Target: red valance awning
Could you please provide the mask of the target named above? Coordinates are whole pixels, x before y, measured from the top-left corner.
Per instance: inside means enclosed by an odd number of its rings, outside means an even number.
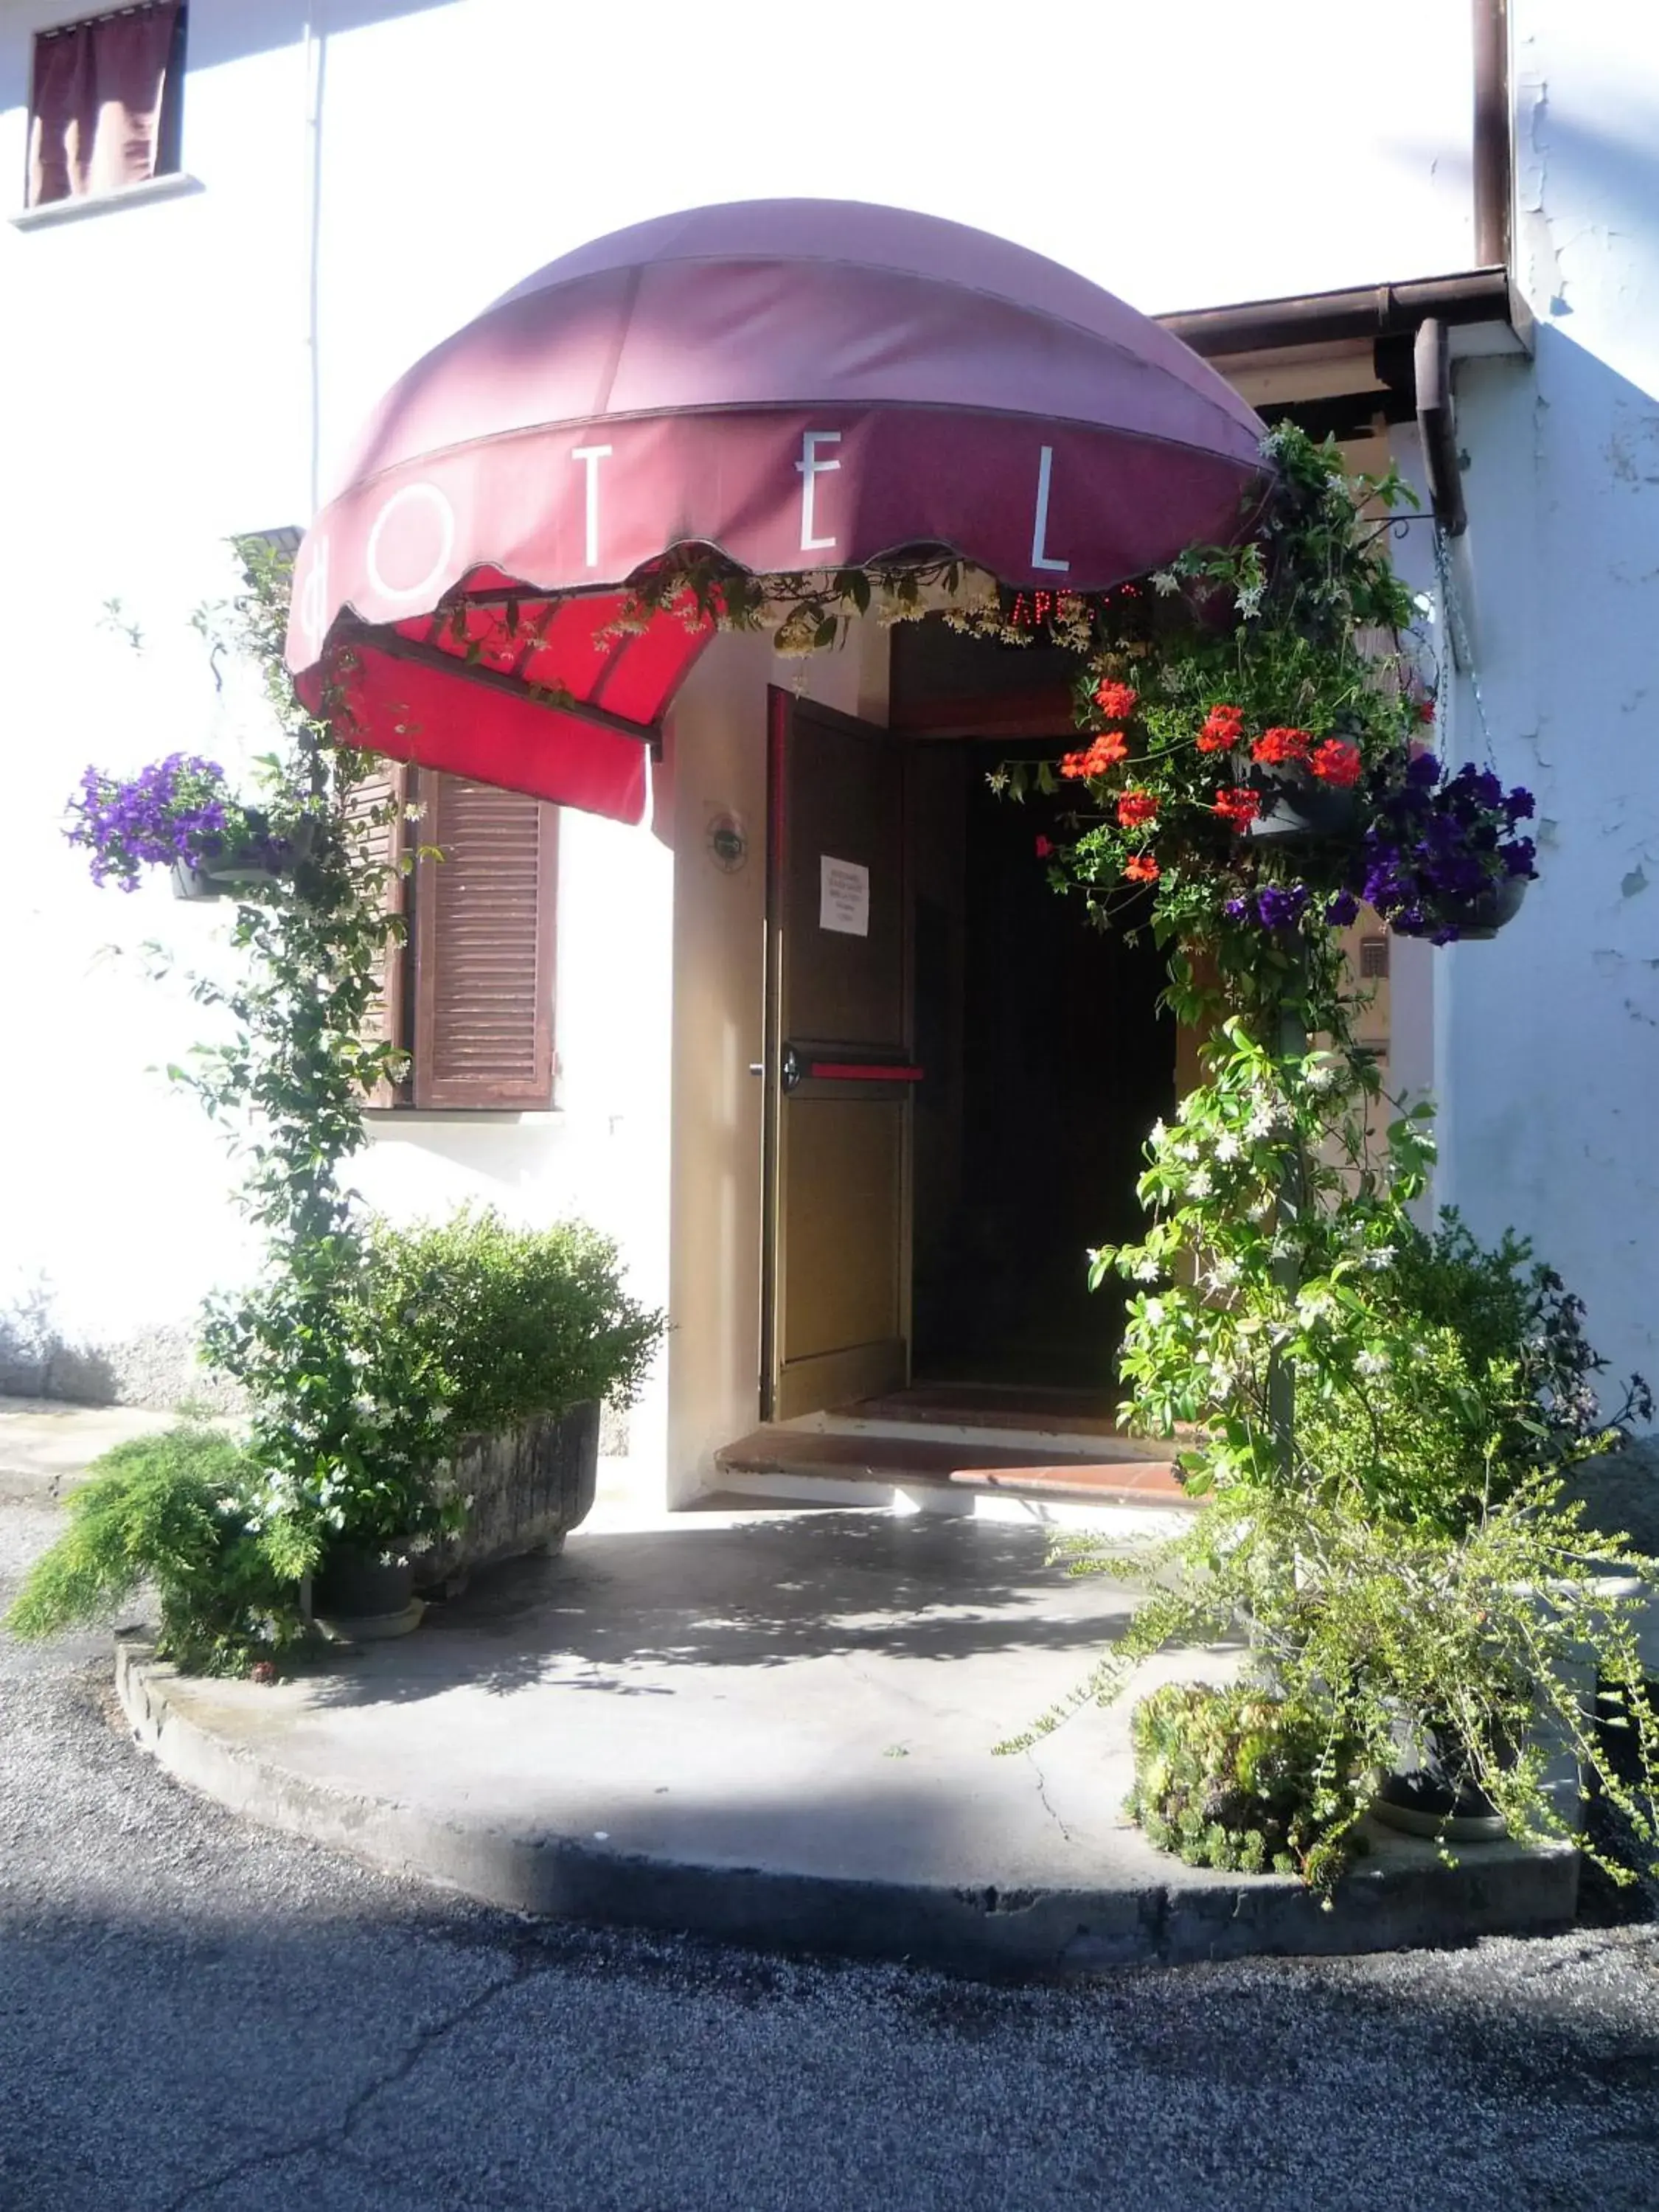
[[[1092,592],[1145,573],[1191,543],[1234,535],[1243,495],[1261,472],[1261,422],[1217,374],[1157,325],[1079,276],[1005,240],[930,217],[855,203],[741,203],[659,219],[596,241],[543,270],[429,354],[387,394],[298,555],[289,657],[301,696],[315,708],[335,685],[349,707],[345,732],[375,750],[630,821],[644,811],[645,744],[710,633],[708,623],[673,610],[636,631],[615,627],[629,583],[676,547],[713,547],[754,574],[846,568],[914,554],[948,551],[1012,584]]]

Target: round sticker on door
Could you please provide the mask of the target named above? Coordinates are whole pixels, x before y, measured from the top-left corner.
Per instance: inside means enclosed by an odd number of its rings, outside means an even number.
[[[707,835],[708,848],[715,863],[724,872],[735,873],[745,864],[748,848],[747,835],[739,817],[731,813],[720,813],[711,820]]]

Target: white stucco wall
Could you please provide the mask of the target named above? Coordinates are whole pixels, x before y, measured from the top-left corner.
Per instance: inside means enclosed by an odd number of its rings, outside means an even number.
[[[185,625],[230,532],[301,520],[362,411],[410,360],[523,274],[595,233],[696,199],[804,193],[883,199],[982,225],[1054,256],[1152,310],[1436,272],[1469,260],[1469,35],[1462,0],[1397,0],[1386,18],[1313,0],[1095,7],[1060,18],[889,13],[787,38],[699,35],[663,0],[629,11],[624,54],[601,56],[538,0],[193,0],[183,157],[200,193],[27,234],[0,222],[0,593],[14,644],[2,673],[11,830],[0,897],[12,1019],[0,1108],[0,1292],[46,1270],[69,1323],[102,1334],[181,1314],[243,1256],[215,1145],[152,1072],[195,1035],[197,1017],[139,981],[132,948],[149,933],[191,947],[216,925],[155,892],[96,895],[57,835],[64,795],[87,760],[128,768],[173,746],[234,754],[238,736]],[[1655,1073],[1651,728],[1656,378],[1653,60],[1630,49],[1610,1],[1515,0],[1526,100],[1522,270],[1541,325],[1538,366],[1470,364],[1460,371],[1482,680],[1501,766],[1540,781],[1553,840],[1548,873],[1510,939],[1438,957],[1433,1077],[1449,1109],[1448,1187],[1485,1226],[1517,1219],[1587,1288],[1597,1328],[1626,1357],[1650,1343],[1655,1304],[1644,1212],[1655,1195],[1640,1122]],[[560,1114],[513,1121],[404,1121],[377,1129],[364,1185],[407,1212],[484,1194],[538,1218],[576,1208],[622,1233],[646,1294],[670,1289],[669,1188],[677,1213],[675,1462],[696,1461],[753,1380],[753,1297],[734,1269],[726,1312],[696,1311],[684,1256],[706,1236],[753,1259],[748,1030],[758,976],[757,884],[692,865],[707,805],[756,806],[764,673],[724,644],[698,670],[678,715],[678,869],[660,833],[568,820],[560,890]],[[22,175],[28,35],[82,12],[76,0],[0,0],[0,212]],[[141,661],[97,622],[113,595],[147,632]],[[843,706],[868,692],[860,672],[831,663],[810,680]],[[642,1454],[664,1451],[666,1384],[635,1424]],[[727,983],[699,999],[687,967],[737,950]]]
[[[1519,131],[1518,275],[1538,325],[1535,363],[1465,362],[1458,373],[1458,422],[1470,516],[1467,549],[1484,728],[1467,679],[1455,702],[1460,757],[1491,755],[1505,781],[1523,781],[1539,795],[1540,874],[1517,921],[1496,941],[1440,955],[1437,1017],[1438,1085],[1444,1114],[1442,1194],[1486,1232],[1516,1222],[1588,1300],[1590,1334],[1620,1369],[1659,1367],[1659,1164],[1651,1138],[1659,1087],[1659,50],[1613,8],[1517,0],[1515,13]]]

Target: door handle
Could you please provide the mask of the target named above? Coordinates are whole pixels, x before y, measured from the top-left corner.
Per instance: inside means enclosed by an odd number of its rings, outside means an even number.
[[[814,1079],[856,1082],[915,1084],[923,1079],[925,1071],[915,1065],[872,1062],[814,1061],[808,1063],[804,1072]]]
[[[781,1087],[786,1093],[793,1091],[804,1080],[891,1085],[920,1083],[926,1072],[918,1065],[899,1062],[825,1059],[807,1056],[795,1044],[784,1045],[781,1069]]]
[[[796,1046],[785,1045],[781,1066],[781,1086],[785,1092],[793,1091],[805,1079],[882,1083],[916,1084],[926,1079],[921,1066],[902,1063],[836,1061],[804,1059]],[[749,1074],[762,1078],[766,1073],[765,1062],[748,1063]]]

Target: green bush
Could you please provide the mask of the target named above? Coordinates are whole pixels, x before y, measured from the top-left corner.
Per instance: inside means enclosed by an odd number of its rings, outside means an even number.
[[[537,1415],[557,1415],[590,1399],[627,1404],[639,1389],[661,1336],[664,1322],[623,1291],[614,1243],[579,1223],[538,1230],[513,1227],[491,1209],[465,1209],[447,1221],[404,1229],[381,1219],[327,1248],[307,1276],[290,1266],[215,1311],[205,1338],[212,1363],[244,1385],[255,1406],[251,1442],[264,1477],[254,1501],[273,1554],[294,1577],[313,1568],[331,1535],[374,1545],[406,1541],[452,1524],[459,1506],[445,1499],[441,1474],[466,1435],[497,1432]]]
[[[454,1436],[497,1431],[535,1415],[558,1415],[589,1400],[626,1405],[636,1397],[662,1334],[663,1321],[623,1291],[615,1242],[580,1223],[537,1229],[513,1227],[492,1209],[465,1209],[447,1222],[404,1230],[380,1221],[369,1234],[366,1279],[366,1352],[398,1373],[420,1376],[445,1409]]]
[[[255,1469],[241,1446],[213,1429],[187,1425],[119,1444],[96,1462],[87,1481],[68,1500],[66,1529],[33,1568],[5,1620],[9,1629],[21,1638],[37,1640],[106,1618],[147,1584],[155,1584],[160,1600],[159,1651],[190,1672],[242,1673],[262,1659],[273,1659],[307,1634],[290,1584],[276,1568],[249,1515],[247,1498]]]
[[[1553,1762],[1568,1753],[1618,1810],[1646,1863],[1659,1866],[1659,1725],[1644,1698],[1633,1601],[1615,1583],[1659,1581],[1659,1565],[1571,1501],[1565,1478],[1575,1462],[1623,1441],[1623,1422],[1651,1413],[1647,1385],[1632,1376],[1610,1409],[1597,1399],[1605,1365],[1584,1337],[1583,1306],[1513,1233],[1485,1248],[1450,1214],[1429,1233],[1412,1218],[1433,1154],[1426,1111],[1413,1108],[1374,1134],[1375,1070],[1338,1049],[1273,1052],[1232,1020],[1211,1050],[1209,1083],[1183,1098],[1174,1126],[1155,1129],[1139,1192],[1153,1216],[1142,1243],[1097,1254],[1096,1275],[1115,1271],[1133,1285],[1123,1361],[1130,1425],[1176,1440],[1188,1488],[1209,1504],[1170,1545],[1131,1553],[1085,1534],[1068,1545],[1078,1565],[1152,1590],[1088,1687],[1104,1698],[1119,1693],[1139,1662],[1173,1645],[1204,1645],[1247,1623],[1278,1693],[1295,1714],[1318,1715],[1328,1741],[1352,1746],[1352,1800],[1363,1811],[1395,1761],[1399,1738],[1434,1741],[1449,1766],[1486,1794],[1516,1840],[1571,1840],[1599,1856],[1553,1790]],[[1247,1831],[1214,1810],[1186,1839],[1243,1851]],[[1584,1686],[1600,1679],[1601,1718],[1630,1753],[1614,1765]]]
[[[1178,1682],[1162,1686],[1137,1702],[1130,1720],[1136,1782],[1125,1809],[1143,1827],[1152,1843],[1193,1865],[1251,1874],[1270,1871],[1298,1875],[1317,1889],[1329,1889],[1353,1854],[1357,1799],[1352,1780],[1353,1747],[1334,1734],[1328,1715],[1282,1699],[1248,1682],[1226,1687]]]

